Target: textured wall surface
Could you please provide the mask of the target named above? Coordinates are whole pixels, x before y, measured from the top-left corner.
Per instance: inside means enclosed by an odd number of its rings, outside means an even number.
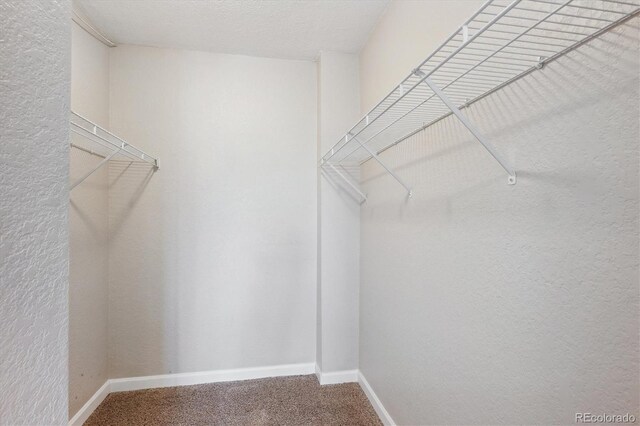
[[[370,197],[362,212],[360,367],[394,420],[401,424],[572,424],[577,412],[633,414],[638,418],[639,334],[638,325],[639,303],[639,92],[638,19],[633,20],[464,110],[518,171],[518,184],[507,186],[505,173],[459,123],[449,118],[382,155],[414,188],[414,197],[407,201],[399,185],[370,161],[363,170],[363,180]]]
[[[70,61],[70,1],[60,0],[50,2],[28,1],[3,1],[0,6],[0,157],[0,424],[67,424],[68,244],[68,128]]]
[[[110,377],[120,377],[309,362],[315,359],[316,223],[316,68],[313,62],[277,60],[128,46],[111,49],[110,65],[111,99],[111,130],[160,158],[160,170],[153,175],[148,167],[114,162],[110,166],[110,246],[109,251],[110,312]]]
[[[70,195],[69,218],[70,257],[69,272],[69,416],[72,417],[107,380],[108,335],[107,331],[108,309],[108,167],[104,167],[73,189]],[[71,105],[73,110],[104,127],[108,127],[109,97],[109,49],[74,23],[72,29]],[[99,163],[103,159],[72,147],[70,154],[70,181],[75,182]],[[96,151],[100,146],[72,132],[71,142]]]
[[[323,373],[335,371],[358,369],[358,304],[360,221],[360,207],[358,199],[354,199],[348,186],[330,168],[324,168],[319,181],[320,208],[319,213],[319,282],[318,307],[320,314],[319,321],[318,346],[320,350],[316,360]],[[321,52],[318,64],[319,156],[323,156],[359,116],[358,69],[358,56],[331,52]]]

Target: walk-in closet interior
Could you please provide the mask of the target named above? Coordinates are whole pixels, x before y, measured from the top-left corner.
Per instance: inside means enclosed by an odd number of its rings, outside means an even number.
[[[640,418],[640,0],[0,0],[0,425],[440,425],[636,423]]]

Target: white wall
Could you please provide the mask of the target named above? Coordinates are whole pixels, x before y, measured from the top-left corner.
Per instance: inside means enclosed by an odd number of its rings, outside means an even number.
[[[449,118],[384,153],[382,158],[413,186],[414,196],[408,202],[394,180],[369,161],[363,169],[363,184],[370,196],[362,211],[360,327],[360,368],[397,424],[573,424],[576,412],[638,414],[639,336],[638,323],[639,301],[639,233],[638,22],[637,18],[464,110],[518,171],[518,184],[507,186],[505,173],[457,121]],[[390,71],[362,64],[362,81],[384,81]],[[399,29],[392,43],[421,50],[414,36]],[[387,49],[367,46],[370,55],[380,55],[373,63],[395,65]],[[418,6],[406,5],[406,19],[422,12]],[[437,15],[422,15],[427,29]],[[369,96],[363,83],[363,100]],[[451,31],[460,23],[449,22]]]
[[[0,3],[1,23],[0,31],[0,208],[0,424],[67,424],[68,306],[67,300],[68,280],[68,169],[69,137],[68,124],[70,69],[70,2],[63,0],[52,2],[29,2],[15,0]]]
[[[149,167],[113,162],[110,166],[110,234],[109,263],[110,303],[110,377],[119,377],[308,362],[315,360],[316,276],[316,72],[314,63],[129,46],[111,49],[110,65],[111,101],[111,130],[160,158],[161,169],[153,175]]]
[[[357,369],[358,363],[358,296],[359,274],[360,210],[359,200],[335,172],[325,166],[319,177],[320,210],[319,215],[319,254],[318,258],[319,278],[318,308],[319,322],[317,363],[323,373]],[[325,154],[359,117],[358,56],[331,52],[321,52],[318,63],[318,111],[319,117],[318,158]],[[341,172],[346,175],[347,169]]]
[[[108,167],[104,167],[73,189],[70,195],[69,215],[70,249],[69,280],[69,415],[71,418],[105,382],[108,378],[107,354],[108,326]],[[71,84],[71,106],[73,110],[104,127],[109,127],[109,48],[99,42],[75,23],[72,27]],[[70,181],[75,182],[99,163],[103,159],[72,147],[70,154]],[[91,149],[97,149],[95,143],[89,142],[81,136],[71,134],[72,143]]]

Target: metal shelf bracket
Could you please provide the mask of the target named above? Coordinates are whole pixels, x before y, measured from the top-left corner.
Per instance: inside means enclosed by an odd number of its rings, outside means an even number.
[[[421,71],[416,69],[414,72],[417,76],[422,78],[422,80],[470,132],[483,146],[508,174],[508,184],[513,185],[517,183],[516,172],[507,163],[483,135],[479,131],[475,126],[434,82]]]
[[[333,170],[341,179],[361,197],[359,204],[362,204],[367,201],[367,195],[363,193],[360,189],[357,184],[356,184],[344,174],[336,167],[332,164],[328,162],[322,162],[320,166],[327,166]]]
[[[121,152],[125,148],[126,144],[123,143],[120,148],[114,151],[98,163],[95,168],[94,168],[73,184],[70,186],[70,190],[72,190],[83,182],[106,164],[107,164],[109,160]]]
[[[379,155],[447,117],[454,115],[487,150],[508,174],[508,184],[516,185],[517,177],[515,171],[499,154],[461,110],[535,71],[543,69],[550,63],[621,24],[640,15],[640,0],[605,0],[594,2],[583,0],[486,0],[482,6],[448,37],[411,72],[347,131],[347,137],[342,137],[322,156],[323,160],[338,166],[347,162],[361,165],[375,158],[410,193],[408,186],[380,161]]]
[[[354,140],[364,149],[393,177],[398,183],[406,189],[409,198],[413,196],[412,191],[410,187],[391,169],[381,160],[379,156],[364,143],[363,143],[357,138],[352,136],[353,141]],[[349,134],[348,133],[345,137],[348,143],[348,138]]]

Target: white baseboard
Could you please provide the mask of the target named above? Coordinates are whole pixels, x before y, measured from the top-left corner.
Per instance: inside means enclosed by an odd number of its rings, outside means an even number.
[[[357,370],[349,370],[326,373],[322,373],[318,365],[310,363],[262,367],[222,370],[149,376],[115,379],[108,380],[87,402],[69,422],[69,426],[81,426],[106,397],[109,393],[114,392],[199,384],[256,379],[271,377],[316,374],[321,385],[325,385],[352,382],[358,382],[378,415],[384,424],[390,426],[396,426],[391,417],[382,404],[361,372]]]
[[[358,381],[365,394],[369,400],[382,422],[387,426],[395,426],[395,423],[387,411],[382,404],[380,400],[375,393],[361,372],[358,372]]]
[[[333,372],[323,373],[316,364],[316,375],[321,386],[322,385],[327,385],[345,383],[349,383],[358,382],[358,370],[346,370]]]
[[[111,392],[128,391],[155,388],[201,384],[275,377],[313,374],[316,366],[312,363],[306,363],[304,364],[294,364],[263,367],[205,371],[201,372],[170,374],[162,375],[115,379],[110,380],[111,388]]]
[[[303,363],[262,367],[196,372],[114,379],[108,380],[90,399],[69,422],[69,426],[79,426],[83,424],[109,393],[114,392],[199,384],[246,380],[264,378],[315,374],[315,363]]]
[[[106,397],[110,392],[110,384],[108,379],[96,392],[83,406],[71,419],[69,422],[69,426],[81,426]]]

